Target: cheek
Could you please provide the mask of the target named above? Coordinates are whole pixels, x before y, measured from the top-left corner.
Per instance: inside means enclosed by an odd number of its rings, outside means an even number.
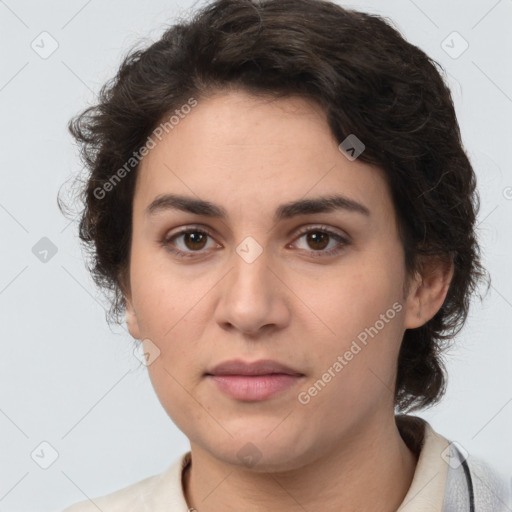
[[[170,270],[168,265],[160,262],[153,256],[147,255],[145,259],[140,256],[133,259],[132,286],[135,309],[141,337],[150,339],[159,350],[159,357],[148,369],[150,376],[155,383],[155,389],[175,388],[181,384],[185,386],[195,378],[199,371],[197,357],[204,329],[211,317],[205,309],[207,294],[216,281],[212,277],[190,279],[174,269]]]
[[[403,334],[403,320],[404,306],[402,294],[402,268],[395,262],[401,257],[399,253],[386,258],[374,257],[341,267],[327,279],[319,292],[309,296],[310,300],[308,304],[322,321],[322,350],[313,355],[316,360],[316,367],[319,377],[336,363],[338,356],[342,357],[342,370],[334,373],[344,377],[333,379],[353,396],[358,396],[373,382],[382,388],[379,378],[388,386],[392,386],[401,341]],[[373,254],[383,254],[375,250]]]
[[[397,258],[394,262],[387,258],[372,257],[348,262],[334,269],[328,276],[323,276],[321,286],[312,287],[311,283],[303,283],[302,296],[308,297],[308,304],[313,312],[317,314],[337,337],[341,337],[345,339],[356,336],[359,332],[372,325],[396,302],[403,304],[402,289],[403,279],[401,268],[396,264]],[[395,308],[390,314],[395,317],[397,312]],[[311,289],[316,289],[315,293],[311,293]]]
[[[148,371],[151,382],[157,397],[164,410],[180,430],[188,433],[195,423],[199,424],[202,419],[204,422],[203,412],[197,400],[192,398],[191,393],[193,388],[186,370],[179,371],[176,367],[170,366],[168,360],[161,357],[148,367]],[[177,367],[181,367],[182,360]]]
[[[163,341],[168,338],[172,338],[176,331],[180,329],[181,325],[187,323],[187,315],[193,306],[198,293],[201,293],[201,281],[197,280],[193,283],[187,282],[175,269],[171,271],[164,255],[156,257],[150,250],[144,251],[140,249],[133,251],[131,265],[131,279],[134,304],[140,329],[143,336],[152,339]]]

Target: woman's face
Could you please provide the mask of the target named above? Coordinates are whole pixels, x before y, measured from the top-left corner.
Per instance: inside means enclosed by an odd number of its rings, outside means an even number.
[[[379,169],[348,158],[339,149],[320,107],[298,97],[266,101],[243,92],[225,92],[199,102],[141,161],[133,206],[133,224],[127,312],[128,329],[136,339],[145,340],[150,378],[163,407],[195,447],[226,463],[241,464],[245,455],[260,460],[257,468],[294,468],[331,452],[336,445],[343,446],[361,430],[393,416],[393,393],[399,347],[405,329],[418,326],[412,308],[402,294],[405,276],[403,248],[397,233],[395,214],[390,192]],[[266,378],[272,385],[287,384],[271,395],[256,389],[262,377],[232,396],[208,373],[216,364],[236,359],[251,362],[268,359],[290,366],[300,377]],[[184,196],[192,201],[207,201],[211,209],[225,212],[225,218],[212,215],[204,208],[173,208],[170,199],[150,204],[168,194]],[[290,205],[339,195],[361,207],[345,208],[342,201],[330,209]],[[242,387],[253,377],[238,378]],[[178,234],[187,227],[192,233]]]

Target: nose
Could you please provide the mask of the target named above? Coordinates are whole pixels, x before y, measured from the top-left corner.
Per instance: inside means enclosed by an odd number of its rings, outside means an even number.
[[[261,255],[252,262],[246,261],[235,252],[233,259],[233,267],[227,275],[218,289],[219,297],[215,313],[215,320],[224,330],[233,330],[249,336],[267,335],[271,330],[278,330],[283,328],[290,322],[290,289],[284,284],[286,280],[275,267],[267,256],[265,250]]]

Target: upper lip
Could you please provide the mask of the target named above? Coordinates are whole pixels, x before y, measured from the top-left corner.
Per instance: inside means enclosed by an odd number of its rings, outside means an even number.
[[[261,360],[253,362],[246,362],[239,360],[232,360],[220,363],[207,371],[206,375],[257,375],[280,374],[285,374],[302,376],[303,374],[285,365],[273,360]]]

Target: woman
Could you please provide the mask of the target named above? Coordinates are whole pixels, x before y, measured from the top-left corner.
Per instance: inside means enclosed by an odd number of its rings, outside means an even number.
[[[106,496],[73,505],[67,512],[130,510],[200,512],[281,510],[435,511],[510,510],[504,483],[488,467],[433,430],[426,421],[406,413],[435,404],[445,392],[446,378],[439,355],[465,322],[471,296],[485,276],[474,231],[477,206],[474,172],[464,151],[450,94],[433,62],[382,19],[317,0],[281,0],[277,2],[219,0],[204,7],[191,21],[170,27],[156,44],[127,56],[114,80],[103,89],[99,103],[69,124],[90,172],[80,227],[80,238],[94,250],[94,275],[98,284],[114,290],[112,313],[125,314],[130,333],[142,346],[151,381],[164,410],[189,439],[191,448],[163,472]]]

